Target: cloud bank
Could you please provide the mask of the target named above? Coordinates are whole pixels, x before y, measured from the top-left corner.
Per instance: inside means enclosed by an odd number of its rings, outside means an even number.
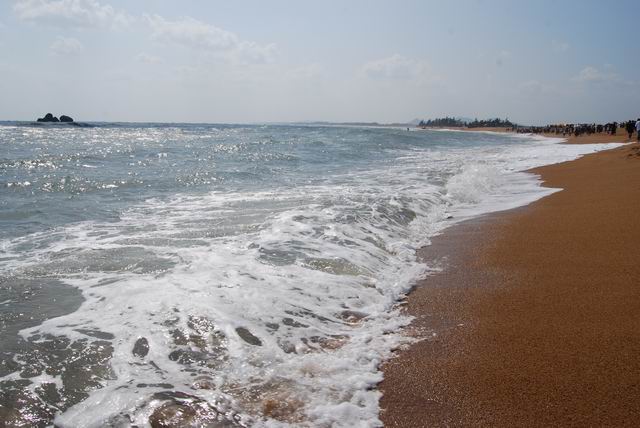
[[[242,40],[234,33],[200,21],[190,17],[186,17],[175,20],[169,20],[157,14],[151,15],[145,14],[144,19],[150,28],[152,39],[162,43],[180,45],[205,53],[221,55],[239,62],[260,64],[274,62],[277,51],[275,44],[262,45],[251,41]]]
[[[59,27],[67,27],[86,28],[91,27],[114,28],[127,26],[133,22],[134,18],[122,11],[116,10],[108,4],[102,4],[95,0],[17,0],[14,5],[13,10],[21,20],[44,24]]]

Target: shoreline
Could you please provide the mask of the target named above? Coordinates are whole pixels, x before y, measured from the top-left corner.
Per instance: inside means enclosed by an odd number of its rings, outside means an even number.
[[[545,186],[564,189],[522,208],[490,214],[455,225],[433,240],[433,244],[418,251],[421,261],[445,263],[445,270],[421,280],[407,298],[405,310],[416,318],[408,331],[421,340],[382,365],[384,379],[379,386],[382,393],[380,417],[387,427],[434,426],[630,425],[640,417],[640,362],[635,361],[640,352],[640,319],[640,287],[635,287],[640,271],[635,255],[640,247],[640,229],[634,220],[640,211],[640,184],[640,161],[640,147],[635,144],[587,155],[574,161],[537,168],[531,171],[541,176]],[[567,143],[627,142],[626,135],[598,135],[570,137]]]

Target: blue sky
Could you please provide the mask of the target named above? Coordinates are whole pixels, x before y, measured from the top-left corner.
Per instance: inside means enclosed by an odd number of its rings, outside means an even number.
[[[471,117],[508,117],[521,123],[617,120],[640,116],[640,38],[638,23],[640,5],[635,1],[460,1],[243,1],[1,0],[0,5],[0,119],[29,120],[48,112],[69,114],[79,120],[209,122],[253,122],[310,120],[391,122],[448,115]]]

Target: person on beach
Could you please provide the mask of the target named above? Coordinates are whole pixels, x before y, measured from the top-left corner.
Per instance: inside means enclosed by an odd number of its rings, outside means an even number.
[[[637,134],[637,141],[639,141],[640,143],[640,118],[637,119],[635,126]]]
[[[632,120],[628,120],[625,125],[625,129],[628,134],[628,138],[631,139],[634,131],[635,129],[635,124]]]

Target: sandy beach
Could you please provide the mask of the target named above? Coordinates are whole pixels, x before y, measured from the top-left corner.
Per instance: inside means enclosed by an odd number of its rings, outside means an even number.
[[[536,169],[546,186],[565,189],[525,207],[491,215],[453,227],[420,252],[421,259],[447,267],[420,283],[407,299],[406,310],[416,317],[410,332],[423,339],[385,364],[381,418],[387,427],[454,426],[635,426],[640,418],[640,230],[640,145],[635,144],[586,156],[578,160]],[[595,135],[569,139],[573,143],[627,141],[626,135],[613,136]]]

